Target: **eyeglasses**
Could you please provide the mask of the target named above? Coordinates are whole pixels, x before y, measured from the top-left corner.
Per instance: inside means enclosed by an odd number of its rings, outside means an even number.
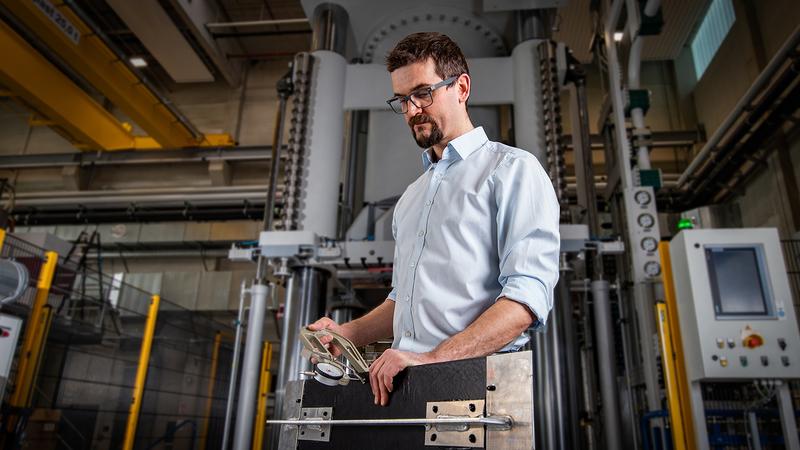
[[[405,96],[397,96],[389,99],[387,102],[395,113],[400,114],[405,114],[408,110],[408,103],[409,101],[418,108],[425,108],[431,105],[433,102],[432,94],[434,90],[451,85],[460,77],[454,76],[427,87],[418,89]]]

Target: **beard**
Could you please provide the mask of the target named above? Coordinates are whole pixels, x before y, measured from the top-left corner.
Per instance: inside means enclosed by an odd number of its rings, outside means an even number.
[[[426,149],[441,142],[444,138],[443,133],[437,123],[431,116],[424,114],[413,116],[408,122],[414,139],[419,146]],[[430,124],[430,133],[426,136],[423,132],[417,133],[414,128],[417,125],[426,124]]]

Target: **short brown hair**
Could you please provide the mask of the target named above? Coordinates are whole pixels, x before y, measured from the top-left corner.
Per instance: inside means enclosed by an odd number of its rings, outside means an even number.
[[[435,64],[435,72],[443,79],[470,73],[466,59],[457,44],[446,35],[436,32],[421,32],[408,35],[402,39],[387,56],[386,61],[387,68],[389,72],[413,63],[423,62],[432,57]]]

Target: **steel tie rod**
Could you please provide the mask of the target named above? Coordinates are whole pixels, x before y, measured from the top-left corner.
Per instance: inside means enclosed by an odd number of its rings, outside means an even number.
[[[461,417],[445,416],[431,419],[425,418],[370,419],[323,419],[317,418],[305,419],[293,418],[282,420],[267,420],[266,424],[278,425],[317,426],[335,425],[344,426],[410,426],[419,425],[423,426],[446,425],[456,426],[459,425],[485,425],[488,427],[504,430],[510,429],[513,425],[513,421],[512,417],[504,415],[491,415],[486,417]]]

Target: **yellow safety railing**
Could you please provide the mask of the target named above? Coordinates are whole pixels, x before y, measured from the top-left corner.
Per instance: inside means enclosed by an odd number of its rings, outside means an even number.
[[[123,450],[132,450],[133,448],[141,405],[146,381],[148,366],[157,317],[160,300],[160,295],[152,295],[148,312],[137,371],[129,413],[123,446]]]
[[[207,390],[207,401],[205,409],[204,419],[200,436],[200,450],[205,450],[207,443],[208,433],[213,400],[213,394],[218,366],[219,355],[219,351],[222,335],[222,331],[217,331],[215,335],[212,355],[212,359],[209,378],[209,382]]]
[[[58,260],[58,253],[50,251],[45,254],[45,261],[40,270],[36,294],[31,312],[25,329],[16,378],[16,385],[10,400],[11,406],[24,407],[29,406],[42,355],[44,345],[46,341],[51,320],[51,309],[47,304]]]
[[[660,242],[659,247],[659,252],[662,270],[662,279],[666,303],[657,305],[657,319],[662,350],[662,357],[673,441],[673,445],[676,450],[686,450],[695,448],[695,436],[694,425],[691,419],[690,396],[688,379],[686,374],[685,361],[682,349],[682,341],[678,319],[677,301],[671,267],[671,259],[668,242]]]
[[[252,450],[261,450],[263,446],[264,431],[266,418],[267,398],[270,391],[271,377],[270,368],[272,357],[272,346],[270,342],[265,342],[263,346],[258,400],[257,405],[257,411]]]

